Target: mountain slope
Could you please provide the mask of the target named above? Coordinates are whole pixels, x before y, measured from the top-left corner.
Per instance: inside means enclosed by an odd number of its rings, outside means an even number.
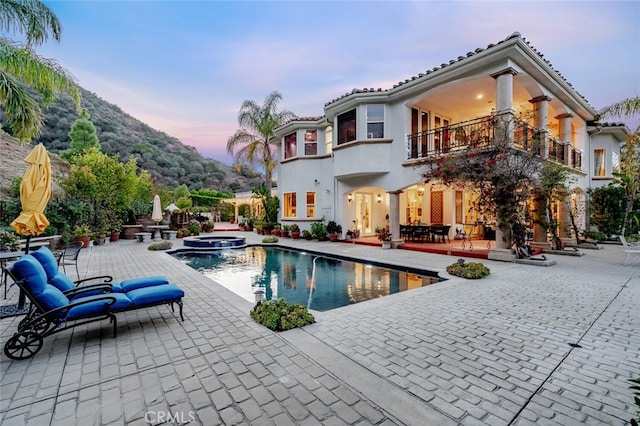
[[[118,106],[111,104],[88,91],[82,89],[82,107],[87,109],[96,128],[102,151],[111,155],[116,154],[123,163],[133,156],[137,158],[139,167],[149,171],[151,175],[160,185],[172,188],[185,183],[190,189],[208,188],[228,192],[248,191],[262,180],[256,172],[247,168],[236,169],[216,160],[204,158],[192,147],[184,145],[176,138],[170,136],[163,132],[155,130],[121,110]],[[69,97],[62,95],[58,101],[45,110],[45,125],[39,138],[34,143],[42,142],[50,152],[57,153],[68,148],[70,142],[68,132],[79,115]]]

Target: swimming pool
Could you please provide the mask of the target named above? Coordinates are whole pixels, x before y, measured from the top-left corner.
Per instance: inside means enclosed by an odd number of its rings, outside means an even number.
[[[428,285],[442,281],[435,272],[421,271],[404,271],[387,267],[274,247],[253,246],[242,249],[227,249],[210,252],[186,252],[172,254],[179,260],[251,302],[255,301],[254,291],[263,290],[267,300],[283,298],[290,303],[298,303],[318,311],[324,311]]]

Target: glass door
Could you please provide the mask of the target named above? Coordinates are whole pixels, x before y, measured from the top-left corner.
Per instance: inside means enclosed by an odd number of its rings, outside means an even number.
[[[370,234],[372,233],[371,221],[371,217],[372,195],[371,193],[355,193],[356,211],[356,229],[359,230],[361,235]]]

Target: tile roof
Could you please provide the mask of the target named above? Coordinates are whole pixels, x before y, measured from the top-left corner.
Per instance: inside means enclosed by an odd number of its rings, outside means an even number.
[[[378,92],[386,92],[418,79],[424,78],[424,77],[458,62],[464,61],[473,56],[484,51],[491,49],[505,42],[514,38],[520,38],[531,50],[533,52],[539,56],[549,67],[554,72],[581,97],[584,101],[588,103],[588,100],[574,89],[572,85],[562,75],[559,71],[555,70],[550,62],[524,38],[517,32],[513,32],[511,35],[495,44],[489,44],[485,49],[479,48],[472,52],[468,52],[465,56],[460,56],[456,59],[452,59],[448,63],[444,63],[431,69],[412,77],[399,82],[389,89],[376,88],[378,89],[368,88],[360,89],[354,88],[352,91],[345,94],[326,103],[325,102],[325,107],[340,100],[357,93]]]

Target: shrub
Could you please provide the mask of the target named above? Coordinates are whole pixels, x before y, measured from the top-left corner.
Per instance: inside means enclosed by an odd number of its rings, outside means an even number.
[[[10,231],[0,230],[0,246],[8,247],[10,251],[17,251],[19,248],[19,242],[20,238],[15,233]]]
[[[276,243],[280,240],[276,237],[266,237],[262,239],[262,243]]]
[[[480,262],[475,262],[465,263],[464,259],[460,259],[456,262],[446,267],[447,272],[452,275],[469,279],[479,279],[489,275],[491,271]]]
[[[303,230],[302,232],[302,236],[304,239],[311,240],[313,238],[311,232],[307,230]]]
[[[310,231],[313,238],[317,239],[321,239],[325,237],[326,237],[327,231],[326,225],[322,222],[315,222],[311,224],[311,229]]]
[[[161,242],[153,243],[148,246],[148,250],[157,251],[163,250],[167,250],[172,248],[172,243],[168,241],[165,241]]]
[[[315,322],[313,315],[308,312],[307,308],[299,304],[288,304],[285,299],[281,298],[280,299],[267,301],[259,303],[250,311],[251,317],[257,322],[274,331],[283,331],[304,326]]]
[[[637,409],[635,414],[635,418],[631,418],[630,422],[632,426],[638,426],[640,422],[640,377],[634,379],[628,379],[628,381],[632,383],[630,389],[634,390],[634,401]]]
[[[592,239],[598,241],[603,241],[607,239],[606,234],[602,232],[596,231],[584,231],[583,236],[584,234],[584,238],[588,239]]]

